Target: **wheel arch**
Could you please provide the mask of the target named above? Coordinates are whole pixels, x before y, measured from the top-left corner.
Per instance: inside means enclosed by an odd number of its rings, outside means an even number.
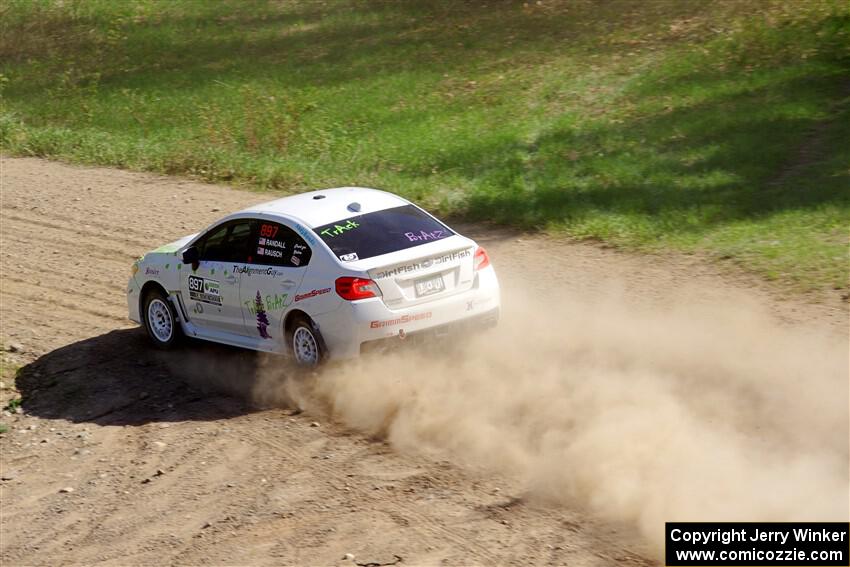
[[[145,306],[144,304],[148,295],[154,291],[160,291],[167,299],[169,295],[166,289],[158,282],[154,280],[147,280],[142,287],[139,294],[139,310],[142,321],[144,323],[146,317]]]
[[[296,308],[291,310],[285,315],[283,324],[284,336],[288,338],[296,321],[301,317],[313,322],[315,325],[315,321],[304,311]]]
[[[319,363],[328,356],[328,348],[317,322],[306,312],[300,309],[293,309],[285,315],[283,323],[284,335],[284,340],[287,345],[283,348],[291,354],[291,348],[292,335],[296,322],[300,319],[305,320],[312,329],[319,351]]]

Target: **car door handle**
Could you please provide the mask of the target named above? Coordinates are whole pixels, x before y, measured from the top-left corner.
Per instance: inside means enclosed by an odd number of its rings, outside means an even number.
[[[288,279],[280,282],[282,288],[289,288],[294,286],[297,283],[293,280]]]

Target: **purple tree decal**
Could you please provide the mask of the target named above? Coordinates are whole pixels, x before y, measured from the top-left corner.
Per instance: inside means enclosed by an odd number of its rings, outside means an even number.
[[[265,339],[273,338],[266,332],[269,325],[269,321],[263,304],[260,291],[258,289],[255,301],[255,305],[257,324],[257,328],[261,337]]]

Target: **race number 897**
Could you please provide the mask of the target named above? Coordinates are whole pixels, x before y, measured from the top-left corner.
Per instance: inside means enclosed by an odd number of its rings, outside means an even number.
[[[204,290],[204,282],[203,278],[193,276],[189,276],[188,281],[188,286],[190,291],[203,292]]]
[[[262,224],[260,229],[260,233],[261,237],[270,238],[274,238],[279,230],[278,226],[270,224]]]

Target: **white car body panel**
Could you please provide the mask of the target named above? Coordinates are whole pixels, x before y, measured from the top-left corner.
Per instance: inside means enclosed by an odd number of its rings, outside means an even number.
[[[435,329],[485,316],[497,320],[500,306],[499,284],[493,266],[474,270],[475,241],[456,234],[366,259],[340,260],[313,229],[369,213],[412,204],[393,194],[371,189],[348,187],[305,193],[257,205],[222,218],[204,230],[153,250],[138,261],[128,286],[128,309],[130,319],[142,324],[141,302],[147,286],[157,285],[164,290],[175,307],[181,327],[188,336],[261,351],[284,353],[289,351],[285,338],[286,318],[295,311],[306,313],[318,326],[330,360],[359,356],[363,343]],[[267,240],[279,248],[258,248],[257,253],[292,255],[291,263],[306,244],[307,265],[292,266],[274,265],[249,257],[250,263],[219,260],[201,260],[196,270],[182,262],[183,252],[228,222],[251,219],[261,223],[278,224],[300,236],[283,242]],[[343,275],[374,280],[383,296],[352,301],[344,299],[335,292],[335,280]],[[429,295],[417,296],[416,285],[423,286]]]
[[[240,274],[227,271],[227,263],[219,261],[201,261],[197,269],[190,272],[185,265],[179,268],[179,291],[185,305],[192,304],[190,317],[194,325],[206,330],[245,335],[245,331],[240,294]],[[191,301],[193,295],[204,299],[197,301]]]

